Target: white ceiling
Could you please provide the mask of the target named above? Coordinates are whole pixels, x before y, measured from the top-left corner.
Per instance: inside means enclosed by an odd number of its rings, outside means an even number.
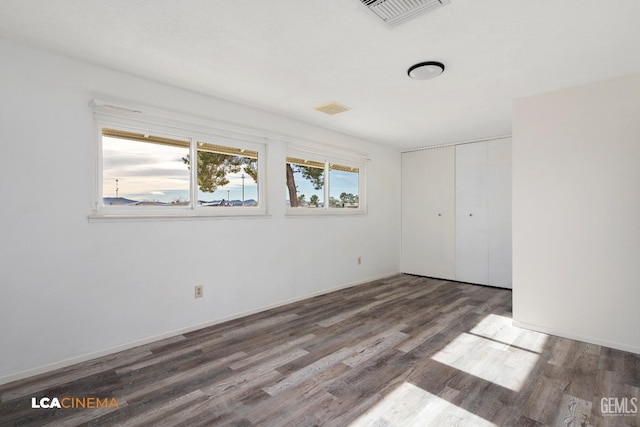
[[[0,0],[0,37],[60,53],[188,89],[274,111],[290,117],[403,149],[511,133],[512,99],[584,83],[640,72],[640,0],[451,0],[451,4],[392,28],[355,0]],[[406,77],[409,66],[429,59],[445,63],[447,71],[436,79],[419,82]],[[352,107],[350,111],[331,117],[318,112],[311,107],[333,100]]]

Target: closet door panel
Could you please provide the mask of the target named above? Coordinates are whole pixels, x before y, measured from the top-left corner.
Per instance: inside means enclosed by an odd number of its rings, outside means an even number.
[[[456,202],[456,236],[455,240],[456,266],[456,280],[464,282],[483,284],[489,284],[489,256],[488,233],[488,199],[487,143],[482,142],[456,146]]]
[[[425,275],[425,266],[423,260],[425,256],[424,242],[428,240],[427,228],[425,223],[424,210],[428,200],[422,196],[427,179],[425,152],[418,151],[402,154],[402,213],[401,236],[402,242],[401,253],[401,271],[412,274]]]
[[[511,184],[512,180],[511,171],[512,146],[510,139],[493,141],[488,143],[488,197],[489,219],[489,285],[507,288],[512,288],[512,228],[511,215],[512,197]]]
[[[455,175],[454,171],[455,157],[454,146],[406,153],[402,157],[402,271],[406,273],[449,279],[455,279]]]

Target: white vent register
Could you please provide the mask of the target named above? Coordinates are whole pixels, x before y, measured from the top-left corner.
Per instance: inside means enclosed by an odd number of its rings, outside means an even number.
[[[450,3],[450,0],[359,0],[385,22],[391,26],[400,24],[411,18],[438,8]]]

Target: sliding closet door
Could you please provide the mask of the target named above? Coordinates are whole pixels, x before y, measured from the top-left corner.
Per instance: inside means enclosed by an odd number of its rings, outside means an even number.
[[[489,285],[507,288],[512,288],[512,224],[511,217],[512,197],[511,184],[512,180],[511,171],[512,146],[510,138],[488,142],[488,198],[489,220]]]
[[[456,199],[456,236],[455,240],[456,266],[455,279],[459,281],[480,284],[489,284],[489,255],[488,232],[488,193],[487,142],[465,144],[456,146]]]
[[[455,147],[450,147],[403,153],[402,158],[402,272],[412,274],[448,279],[455,279],[455,174],[454,170],[455,158]]]
[[[511,236],[511,143],[510,138],[492,141],[464,144],[455,146],[404,153],[402,159],[402,272],[479,284],[510,288],[512,283]]]

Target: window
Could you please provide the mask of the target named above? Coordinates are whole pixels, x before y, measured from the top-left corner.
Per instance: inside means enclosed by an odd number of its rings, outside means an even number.
[[[148,206],[169,207],[186,206],[190,204],[190,172],[183,159],[188,159],[190,150],[190,140],[126,131],[121,129],[103,128],[102,133],[102,199],[105,206]]]
[[[197,180],[199,192],[198,205],[209,207],[254,207],[259,206],[258,186],[258,151],[241,148],[236,148],[198,141],[197,148]],[[216,192],[223,198],[211,200]]]
[[[349,214],[366,212],[366,207],[363,202],[364,194],[363,170],[364,166],[363,162],[323,158],[305,153],[292,153],[286,159],[286,203],[289,214],[325,214],[338,213]]]
[[[323,208],[325,204],[324,186],[325,164],[320,162],[307,160],[291,157],[287,157],[286,170],[288,198],[287,203],[289,207]]]
[[[329,193],[329,208],[342,208],[359,209],[359,168],[351,166],[347,166],[331,163],[329,163],[329,181],[331,185]]]
[[[264,172],[263,160],[264,146],[256,142],[220,136],[196,130],[159,125],[101,116],[96,114],[99,144],[97,200],[94,215],[99,216],[200,216],[265,214],[262,190],[258,185]]]

